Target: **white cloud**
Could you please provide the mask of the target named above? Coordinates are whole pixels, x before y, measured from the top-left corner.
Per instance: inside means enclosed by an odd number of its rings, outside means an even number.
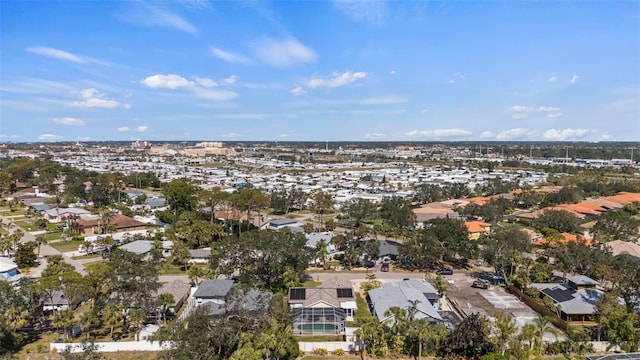
[[[213,79],[207,78],[202,78],[196,77],[195,80],[198,85],[205,87],[215,87],[218,85]]]
[[[295,88],[291,89],[291,93],[295,96],[299,96],[307,93],[306,92],[301,86],[296,86]]]
[[[572,84],[575,84],[579,78],[579,76],[577,75],[573,75],[569,82]]]
[[[582,138],[586,135],[589,134],[589,130],[585,129],[576,129],[568,128],[561,130],[553,129],[549,129],[543,133],[542,137],[546,140],[558,141],[573,140],[577,140]]]
[[[387,135],[382,133],[367,133],[362,137],[366,140],[375,140],[382,139],[386,138]]]
[[[254,45],[253,49],[256,56],[264,62],[270,65],[283,68],[290,67],[301,64],[314,62],[318,58],[314,50],[300,43],[297,39],[291,37],[289,38],[275,40],[270,38],[265,38],[260,42]]]
[[[229,85],[235,84],[237,81],[239,77],[236,75],[232,75],[222,80],[223,83]]]
[[[225,90],[216,90],[200,88],[194,88],[193,91],[195,95],[201,98],[209,100],[221,101],[225,101],[230,100],[235,98],[239,95],[233,91]]]
[[[493,132],[489,131],[485,131],[481,133],[480,136],[481,139],[490,139],[495,137],[495,134]]]
[[[31,47],[26,49],[27,51],[43,56],[54,58],[59,60],[75,62],[76,63],[86,63],[87,61],[82,57],[62,50],[46,47]]]
[[[405,103],[408,101],[405,97],[393,95],[383,97],[375,97],[362,99],[359,103],[367,105],[381,105],[396,104]]]
[[[39,140],[50,141],[54,141],[63,139],[63,136],[45,133],[46,134],[41,134],[38,138]]]
[[[322,79],[318,78],[309,80],[307,87],[311,89],[322,88],[334,88],[346,85],[357,81],[366,77],[368,73],[364,72],[345,72],[341,74],[335,72],[331,74],[330,79]]]
[[[194,87],[194,82],[186,79],[181,76],[174,74],[169,74],[165,75],[161,74],[157,74],[155,75],[149,76],[141,82],[148,87],[153,88],[162,88],[175,89],[185,87]]]
[[[605,132],[601,134],[599,138],[600,141],[605,141],[609,140],[613,138],[613,135],[610,134],[606,132]]]
[[[0,138],[7,138],[11,139],[18,138],[22,137],[20,135],[12,134],[0,134]]]
[[[460,81],[465,80],[465,75],[459,72],[457,72],[453,74],[453,78],[448,80],[447,83],[449,84],[453,84]]]
[[[396,73],[396,71],[395,70],[391,70],[390,74],[393,75],[397,74]]]
[[[137,25],[149,27],[157,26],[162,27],[169,27],[191,34],[197,34],[198,32],[197,28],[179,15],[172,12],[166,9],[151,5],[147,3],[137,3],[135,7],[127,12],[119,15],[119,17],[123,20]]]
[[[76,140],[81,141],[90,141],[91,139],[91,137],[89,136],[79,136],[81,137],[76,137]]]
[[[136,131],[139,132],[144,132],[148,130],[148,127],[146,126],[140,126],[136,128]]]
[[[557,80],[557,76],[552,76],[548,78],[548,82],[552,83],[556,81]]]
[[[539,112],[558,112],[560,109],[556,107],[549,107],[541,106],[536,110]]]
[[[366,21],[378,24],[382,23],[384,16],[384,2],[371,0],[334,0],[333,3],[337,9],[347,16],[357,21]]]
[[[224,138],[236,138],[242,135],[232,132],[230,133],[229,133],[221,136]]]
[[[237,63],[246,64],[250,63],[250,59],[242,54],[230,52],[223,50],[219,48],[214,47],[209,50],[213,55],[222,60],[231,63]]]
[[[539,113],[548,113],[547,116],[549,118],[557,118],[563,115],[559,112],[560,109],[556,107],[546,106],[540,106],[537,108],[519,105],[514,105],[509,108],[508,111],[511,115],[512,118],[517,120],[526,118],[530,113],[538,112]]]
[[[405,132],[405,136],[412,138],[422,138],[437,139],[448,138],[465,137],[473,134],[469,131],[461,129],[454,128],[452,129],[445,129],[423,130],[413,130],[406,133]]]
[[[124,126],[122,127],[118,127],[117,130],[119,132],[127,132],[129,131],[129,127]]]
[[[53,122],[60,125],[81,126],[85,125],[87,123],[83,120],[70,117],[65,117],[63,118],[56,118],[52,119]]]
[[[112,100],[106,99],[104,95],[100,93],[97,89],[93,88],[81,90],[80,94],[83,100],[81,101],[76,101],[70,104],[75,107],[100,108],[114,108],[120,106],[119,102]]]
[[[515,128],[513,129],[506,130],[497,134],[496,137],[497,140],[516,140],[529,139],[536,135],[538,131],[534,130],[521,128]]]

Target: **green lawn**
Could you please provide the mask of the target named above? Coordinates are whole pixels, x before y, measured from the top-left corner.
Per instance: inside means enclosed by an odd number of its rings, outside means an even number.
[[[51,243],[50,245],[56,249],[61,252],[65,252],[76,251],[78,250],[79,245],[84,244],[84,240],[72,240],[64,242],[60,241]],[[60,235],[60,232],[56,234]],[[50,234],[45,234],[48,235],[52,235]],[[53,233],[51,234],[55,234],[57,233]]]
[[[321,282],[316,281],[312,280],[307,280],[301,285],[304,287],[310,288],[319,286],[320,284],[321,286]]]
[[[44,234],[43,236],[46,241],[58,240],[59,239],[62,237],[62,233],[60,232],[52,232],[50,233]]]

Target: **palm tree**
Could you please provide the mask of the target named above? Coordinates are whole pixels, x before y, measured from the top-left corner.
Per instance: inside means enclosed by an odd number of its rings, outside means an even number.
[[[38,235],[40,236],[37,236],[35,240],[36,240],[38,253],[38,258],[40,255],[41,245],[45,245],[47,244],[47,240],[42,235]]]
[[[158,303],[160,306],[162,310],[163,323],[166,325],[166,314],[168,311],[170,306],[174,305],[175,303],[174,297],[172,294],[168,293],[162,293],[158,298]]]
[[[542,355],[544,333],[550,328],[551,328],[551,319],[543,315],[539,314],[537,314],[535,319],[534,320],[534,324],[537,326],[538,330],[539,340],[538,338],[539,346],[539,351],[538,355]]]
[[[94,309],[84,312],[80,317],[80,322],[83,326],[83,331],[87,331],[87,341],[91,336],[91,330],[97,327],[100,323],[100,319]]]
[[[138,337],[139,333],[139,331],[146,320],[147,318],[147,313],[145,310],[139,309],[134,309],[129,312],[128,318],[129,324],[133,327],[137,329],[136,331],[135,340],[139,341]]]
[[[188,275],[189,279],[195,283],[196,287],[199,285],[199,281],[197,281],[205,276],[205,274],[202,268],[198,266],[191,266],[188,271]]]
[[[68,330],[73,324],[74,317],[73,316],[73,311],[69,309],[64,309],[66,310],[62,310],[55,312],[53,322],[54,326],[62,331],[65,338],[68,336]]]
[[[315,249],[317,257],[321,260],[324,269],[326,269],[327,249],[327,244],[326,240],[322,239],[318,241],[318,242]]]
[[[106,325],[110,327],[110,338],[113,339],[113,333],[114,327],[119,324],[123,317],[123,312],[120,306],[114,303],[109,303],[105,308],[102,313],[102,320]]]

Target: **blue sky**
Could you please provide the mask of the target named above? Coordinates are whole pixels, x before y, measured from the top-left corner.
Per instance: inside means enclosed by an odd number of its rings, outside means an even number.
[[[640,1],[425,1],[167,1],[0,1],[0,141],[175,140],[399,141],[516,140],[555,141],[640,141]]]

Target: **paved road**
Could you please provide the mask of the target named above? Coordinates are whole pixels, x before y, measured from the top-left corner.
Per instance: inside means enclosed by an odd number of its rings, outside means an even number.
[[[86,271],[84,270],[84,266],[79,262],[65,255],[49,245],[42,245],[40,248],[40,256],[45,257],[56,255],[62,255],[65,262],[69,263],[81,274],[85,275]],[[39,276],[41,272],[46,266],[46,261],[42,260],[41,259],[40,264],[37,268],[29,270],[29,276]],[[19,227],[10,221],[10,220],[0,216],[0,222],[7,224],[9,224],[10,233],[12,233],[19,228]],[[25,243],[31,241],[35,241],[35,236],[30,233],[25,231],[23,236],[20,241],[20,243]]]

